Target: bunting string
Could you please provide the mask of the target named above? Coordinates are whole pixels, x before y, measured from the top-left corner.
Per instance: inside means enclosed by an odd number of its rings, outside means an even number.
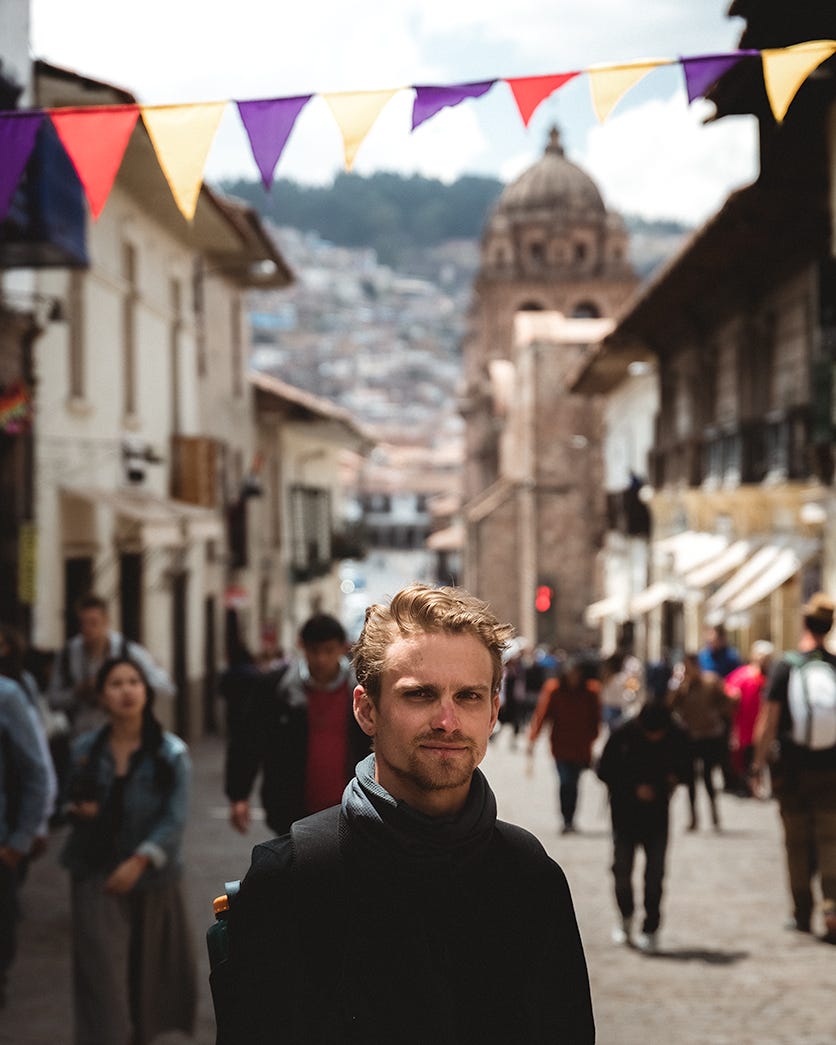
[[[206,163],[221,117],[228,105],[235,104],[264,187],[269,191],[279,162],[301,112],[315,93],[289,97],[152,106],[122,104],[0,111],[0,221],[5,218],[45,120],[50,120],[78,175],[94,220],[102,213],[131,136],[141,119],[177,205],[187,222],[194,218]],[[836,52],[835,40],[816,40],[777,49],[747,50],[673,58],[645,59],[540,76],[507,78],[443,85],[415,85],[372,91],[318,93],[327,103],[342,136],[345,168],[350,171],[359,150],[389,100],[402,90],[414,91],[411,127],[413,132],[446,108],[486,96],[498,82],[507,85],[525,127],[541,103],[582,74],[587,76],[592,108],[602,124],[632,88],[659,67],[680,65],[689,104],[706,95],[722,76],[742,60],[760,60],[767,96],[775,121],[782,122],[799,88],[813,71]]]

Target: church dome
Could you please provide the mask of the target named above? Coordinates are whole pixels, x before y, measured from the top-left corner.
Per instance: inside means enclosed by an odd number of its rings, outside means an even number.
[[[558,215],[570,222],[574,219],[601,219],[607,212],[599,191],[593,180],[580,168],[566,159],[558,130],[553,127],[543,156],[505,189],[498,200],[491,222],[495,228],[537,217],[545,213],[553,217]]]

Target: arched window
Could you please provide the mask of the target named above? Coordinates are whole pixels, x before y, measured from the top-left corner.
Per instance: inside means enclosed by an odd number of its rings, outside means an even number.
[[[572,318],[592,319],[596,318],[600,318],[601,314],[597,306],[593,303],[589,301],[582,301],[575,305],[571,313]]]
[[[517,311],[523,312],[544,311],[545,307],[543,304],[535,301],[527,301],[518,306]]]

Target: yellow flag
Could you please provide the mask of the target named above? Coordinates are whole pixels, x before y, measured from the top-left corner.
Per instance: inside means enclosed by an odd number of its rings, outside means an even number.
[[[659,66],[673,64],[671,59],[657,59],[627,63],[618,65],[594,66],[587,69],[593,107],[599,122],[603,123],[623,96],[648,73]]]
[[[398,88],[389,90],[324,94],[323,96],[330,107],[343,136],[346,170],[350,171],[360,145],[387,103],[398,92]]]
[[[142,117],[156,153],[159,164],[167,180],[178,207],[188,222],[194,217],[201,186],[206,159],[227,102],[213,102],[198,104],[141,107]]]
[[[763,75],[769,102],[776,121],[781,123],[795,95],[803,82],[813,70],[836,51],[836,41],[828,40],[810,41],[779,49],[762,49]]]

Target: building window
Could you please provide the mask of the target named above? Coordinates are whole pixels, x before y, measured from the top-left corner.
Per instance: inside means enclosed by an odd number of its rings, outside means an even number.
[[[545,260],[545,247],[543,243],[539,241],[531,242],[529,249],[529,256],[532,263],[538,266],[544,264]]]
[[[122,246],[122,278],[124,286],[122,304],[122,326],[123,414],[127,417],[137,414],[136,383],[136,316],[138,299],[136,249],[132,244],[125,242]]]
[[[85,392],[85,358],[84,349],[85,321],[86,317],[83,273],[77,270],[72,270],[69,276],[69,293],[68,297],[69,313],[69,398],[74,399],[83,399]]]
[[[181,310],[182,302],[181,282],[176,279],[171,279],[169,288],[170,306],[171,316],[169,326],[169,346],[171,381],[171,422],[172,434],[180,434],[181,428],[180,391],[181,387],[180,374],[180,336],[182,324]]]
[[[573,309],[571,313],[571,318],[591,319],[600,318],[601,313],[597,306],[593,303],[588,301],[584,301],[577,304]]]
[[[327,573],[331,566],[332,556],[331,498],[328,489],[296,485],[290,488],[291,530],[291,569],[295,581],[304,581]]]
[[[230,315],[230,328],[232,368],[232,389],[234,397],[240,397],[243,393],[243,374],[244,368],[242,334],[241,324],[242,316],[240,298],[236,297],[232,303]]]
[[[203,259],[199,257],[194,260],[192,272],[192,298],[195,327],[197,366],[198,376],[205,377],[207,373],[206,342],[205,327],[205,275]]]
[[[588,253],[588,248],[586,243],[582,242],[576,242],[573,249],[574,255],[574,260],[579,263],[583,262],[587,259]]]

